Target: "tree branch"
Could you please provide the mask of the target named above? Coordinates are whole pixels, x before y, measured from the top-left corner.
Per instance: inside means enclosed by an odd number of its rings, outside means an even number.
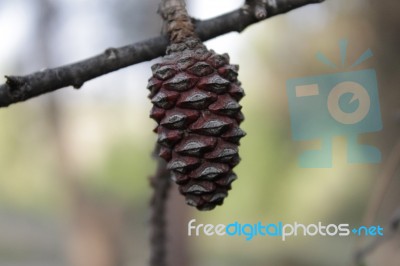
[[[72,64],[50,69],[46,69],[24,76],[6,76],[6,83],[0,86],[0,107],[6,107],[14,103],[21,102],[39,95],[54,91],[63,87],[72,86],[79,89],[86,81],[125,67],[156,58],[164,55],[169,39],[165,36],[160,36],[133,44],[118,48],[110,48],[106,50],[101,54]],[[254,15],[260,13],[261,2],[257,0],[257,5],[249,5],[245,5],[241,8],[212,19],[202,21],[196,20],[195,22],[196,32],[202,41],[205,41],[224,34],[234,31],[241,32],[248,26],[259,21],[281,14],[285,13],[297,8],[310,4],[323,2],[325,0],[269,0],[265,3],[266,17]],[[249,10],[253,6],[257,9],[255,10]]]

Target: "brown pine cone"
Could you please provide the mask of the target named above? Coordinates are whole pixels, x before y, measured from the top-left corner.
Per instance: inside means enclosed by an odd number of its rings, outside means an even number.
[[[237,79],[238,73],[238,65],[229,65],[229,58],[227,54],[219,55],[212,50],[208,50],[197,38],[188,38],[185,42],[172,44],[168,47],[166,56],[162,58],[162,62],[152,66],[153,75],[150,79],[147,87],[150,91],[149,97],[154,105],[150,115],[158,124],[155,130],[158,135],[158,142],[161,146],[159,155],[168,162],[167,167],[172,172],[172,178],[179,186],[180,193],[186,196],[186,202],[200,210],[211,210],[217,205],[221,205],[227,195],[232,183],[237,177],[232,168],[238,164],[240,160],[238,150],[239,141],[246,133],[238,127],[244,119],[239,102],[245,94]]]

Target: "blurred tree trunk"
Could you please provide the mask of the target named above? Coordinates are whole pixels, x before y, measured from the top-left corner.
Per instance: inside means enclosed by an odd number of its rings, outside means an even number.
[[[375,37],[375,59],[379,65],[379,69],[384,70],[378,73],[381,108],[384,121],[383,130],[385,137],[381,139],[385,150],[390,150],[399,136],[400,130],[400,90],[398,90],[398,86],[400,79],[399,73],[400,65],[400,55],[399,51],[400,43],[400,18],[397,13],[400,9],[400,2],[388,0],[379,1],[369,0],[369,6],[373,21],[371,23]]]
[[[374,49],[375,59],[379,65],[378,80],[383,126],[382,137],[380,141],[383,153],[383,168],[389,155],[394,152],[398,155],[399,151],[394,150],[396,143],[400,142],[400,92],[399,88],[400,78],[399,72],[400,68],[400,55],[399,51],[400,43],[400,17],[398,13],[400,9],[400,1],[385,0],[381,1],[369,0],[368,4],[372,19],[370,23],[373,28],[375,43]],[[394,177],[391,177],[391,181],[384,197],[375,222],[386,226],[392,218],[396,209],[400,207],[400,194],[397,192],[400,190],[399,165],[397,165],[397,170]],[[368,265],[375,266],[385,265],[386,266],[395,266],[399,265],[400,257],[399,248],[400,234],[397,233],[395,237],[389,241],[385,242],[368,255],[367,259]],[[390,232],[387,227],[385,233]]]
[[[114,212],[109,216],[110,209],[105,206],[101,206],[87,194],[79,181],[81,173],[72,165],[72,161],[69,152],[69,147],[68,138],[65,134],[63,128],[62,105],[58,104],[56,95],[49,95],[45,107],[45,113],[48,117],[49,130],[53,138],[50,142],[54,147],[56,155],[59,163],[57,167],[56,175],[60,180],[60,191],[64,191],[71,210],[70,231],[67,248],[68,265],[75,266],[117,266],[124,265],[120,247],[119,246],[119,233],[117,229],[121,222],[121,212]],[[41,13],[39,20],[37,33],[38,41],[38,54],[42,65],[49,66],[51,63],[51,33],[55,30],[52,27],[56,22],[58,12],[57,7],[57,2],[49,0],[40,0]]]
[[[378,73],[378,78],[381,108],[383,121],[382,139],[380,140],[384,155],[383,159],[387,159],[387,155],[391,152],[397,142],[400,141],[400,92],[399,88],[400,78],[399,72],[400,68],[400,55],[399,51],[400,43],[400,17],[398,13],[400,9],[400,2],[388,0],[380,1],[369,0],[370,11],[372,15],[373,20],[371,24],[374,28],[375,38],[375,60],[378,62],[380,71]],[[385,200],[381,215],[386,218],[385,220],[392,215],[394,209],[400,206],[400,195],[398,192],[400,188],[400,183],[399,178],[393,178],[390,190]]]
[[[125,252],[129,252],[129,247],[121,246],[126,236],[125,228],[128,224],[123,207],[116,207],[117,203],[101,205],[99,201],[90,197],[80,182],[81,174],[74,165],[70,153],[69,137],[65,135],[62,112],[62,106],[55,95],[51,94],[46,102],[44,113],[47,115],[49,130],[53,138],[50,142],[54,147],[58,162],[56,174],[60,181],[60,191],[64,192],[70,207],[70,212],[69,234],[66,248],[68,265],[75,266],[116,266],[127,265],[127,257]],[[186,238],[186,221],[188,208],[174,185],[168,200],[167,231],[168,238],[167,255],[168,265],[177,265],[182,266],[189,265]],[[56,23],[58,11],[57,2],[49,0],[40,0],[41,12],[37,28],[38,57],[41,61],[41,65],[47,66],[51,65],[51,52],[55,50],[51,46],[51,34],[56,29],[52,27]]]

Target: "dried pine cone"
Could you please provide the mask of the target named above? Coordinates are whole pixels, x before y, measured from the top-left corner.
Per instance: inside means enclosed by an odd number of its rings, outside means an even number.
[[[244,118],[238,101],[245,95],[237,79],[238,71],[238,66],[229,64],[228,54],[220,55],[208,50],[197,38],[188,38],[184,42],[171,44],[167,50],[167,56],[162,58],[162,62],[152,66],[153,76],[149,79],[148,88],[150,92],[149,97],[154,105],[150,115],[158,124],[155,130],[158,135],[158,142],[161,146],[159,155],[168,162],[167,167],[171,172],[173,180],[179,185],[180,193],[186,196],[186,202],[200,210],[211,210],[217,205],[221,205],[231,186],[231,182],[238,178],[231,169],[239,163],[238,149],[239,141],[246,133],[238,127]]]

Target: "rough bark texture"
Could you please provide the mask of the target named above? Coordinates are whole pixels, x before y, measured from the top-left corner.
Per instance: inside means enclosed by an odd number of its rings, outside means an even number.
[[[125,67],[156,58],[164,55],[168,44],[168,38],[165,36],[160,36],[148,40],[118,48],[110,48],[106,50],[101,54],[79,62],[51,69],[46,69],[24,76],[20,76],[10,75],[6,76],[6,83],[0,86],[0,107],[5,107],[11,104],[27,100],[36,96],[57,90],[64,87],[71,86],[75,88],[80,88],[86,81]],[[195,30],[200,39],[204,41],[229,32],[234,31],[240,32],[248,26],[261,20],[272,17],[309,4],[323,2],[323,0],[276,0],[272,1],[268,1],[265,5],[267,16],[261,19],[254,14],[260,11],[260,6],[258,1],[257,9],[253,9],[251,6],[247,5],[239,9],[212,19],[195,22]]]

